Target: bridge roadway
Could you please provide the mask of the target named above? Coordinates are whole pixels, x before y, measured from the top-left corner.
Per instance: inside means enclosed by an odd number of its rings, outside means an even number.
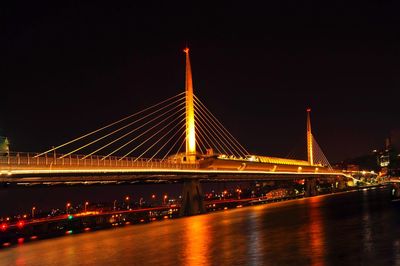
[[[309,178],[345,178],[349,176],[344,173],[330,170],[324,167],[287,165],[250,162],[231,162],[229,167],[222,167],[219,159],[211,159],[201,160],[191,164],[175,162],[171,160],[145,159],[125,158],[121,160],[117,157],[110,157],[104,160],[99,155],[81,159],[85,156],[71,156],[60,159],[60,155],[37,157],[33,154],[19,153],[8,156],[0,156],[0,183],[14,183],[23,185],[69,183],[80,183],[84,184],[93,183],[143,182],[180,182],[191,179],[210,181],[223,181],[266,180],[270,181],[304,179]]]

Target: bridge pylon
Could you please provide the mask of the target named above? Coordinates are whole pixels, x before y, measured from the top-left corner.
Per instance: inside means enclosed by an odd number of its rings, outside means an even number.
[[[190,60],[189,53],[189,49],[187,46],[184,50],[186,57],[186,72],[185,76],[186,114],[186,152],[185,156],[188,163],[195,163],[196,159],[196,145],[195,122],[194,111],[195,113],[194,101],[193,84]],[[184,216],[200,214],[205,212],[203,197],[200,181],[193,179],[188,179],[183,181],[182,205],[181,203],[180,215]]]
[[[313,139],[311,126],[311,122],[310,115],[311,110],[309,107],[307,110],[307,151],[308,161],[310,165],[314,165],[313,146]]]
[[[399,199],[400,197],[400,187],[399,183],[392,183],[392,194],[395,199]]]
[[[309,177],[311,178],[306,178],[304,181],[304,196],[306,197],[310,197],[318,195],[317,184],[317,179],[313,177]]]
[[[185,81],[186,103],[186,162],[192,163],[196,161],[196,142],[194,112],[194,102],[193,85],[191,67],[189,53],[189,49],[187,46],[184,50],[186,57],[186,70]]]

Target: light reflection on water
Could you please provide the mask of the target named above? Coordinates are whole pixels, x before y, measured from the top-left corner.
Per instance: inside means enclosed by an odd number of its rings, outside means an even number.
[[[210,265],[209,249],[211,246],[212,237],[210,234],[208,216],[196,216],[189,219],[183,219],[184,233],[184,243],[186,243],[184,247],[183,256],[185,265],[193,266],[200,265]]]
[[[0,265],[6,265],[225,265],[313,265],[359,264],[400,265],[400,228],[400,202],[396,203],[391,202],[386,190],[375,190],[366,192],[348,193],[332,196],[319,197],[239,209],[179,219],[88,233],[34,242],[0,251]]]
[[[373,249],[373,236],[372,232],[370,216],[369,209],[369,203],[368,201],[364,201],[362,205],[362,211],[363,209],[362,216],[362,225],[363,233],[362,231],[363,239],[362,244],[363,242],[364,249],[367,253],[371,253]],[[365,195],[369,192],[363,190],[363,195]]]
[[[324,255],[326,243],[324,241],[324,230],[323,225],[324,227],[323,221],[324,217],[322,216],[321,207],[322,202],[321,198],[310,198],[309,215],[309,230],[308,230],[310,238],[310,246],[309,251],[311,251],[309,255],[311,259],[311,265],[325,265],[324,260]]]

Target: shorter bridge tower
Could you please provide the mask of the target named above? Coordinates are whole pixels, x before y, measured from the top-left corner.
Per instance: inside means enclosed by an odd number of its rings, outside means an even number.
[[[185,81],[186,103],[186,161],[193,164],[196,160],[196,144],[194,112],[194,102],[193,85],[191,67],[189,53],[189,49],[187,46],[184,50],[186,57],[186,70]]]
[[[311,126],[311,122],[310,115],[311,110],[309,107],[307,110],[307,149],[308,161],[310,165],[312,165],[314,164],[313,147],[313,139]]]
[[[313,139],[311,125],[310,112],[311,114],[311,108],[307,108],[307,131],[306,135],[307,139],[307,155],[309,164],[312,166],[314,165],[313,143]],[[308,197],[314,196],[318,194],[317,191],[317,181],[315,177],[311,177],[304,180],[304,186],[305,196]]]

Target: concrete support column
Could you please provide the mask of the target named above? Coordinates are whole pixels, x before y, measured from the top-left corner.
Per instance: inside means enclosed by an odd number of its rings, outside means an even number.
[[[316,188],[317,180],[314,178],[309,178],[305,179],[304,183],[305,197],[309,197],[318,195],[317,186]]]
[[[180,212],[180,216],[187,216],[200,214],[205,212],[204,202],[203,197],[200,181],[195,179],[185,179],[183,185],[182,202]]]
[[[400,198],[400,184],[398,183],[393,183],[393,197],[396,198]]]
[[[345,180],[341,179],[338,181],[338,190],[344,190],[346,188],[346,184]]]

